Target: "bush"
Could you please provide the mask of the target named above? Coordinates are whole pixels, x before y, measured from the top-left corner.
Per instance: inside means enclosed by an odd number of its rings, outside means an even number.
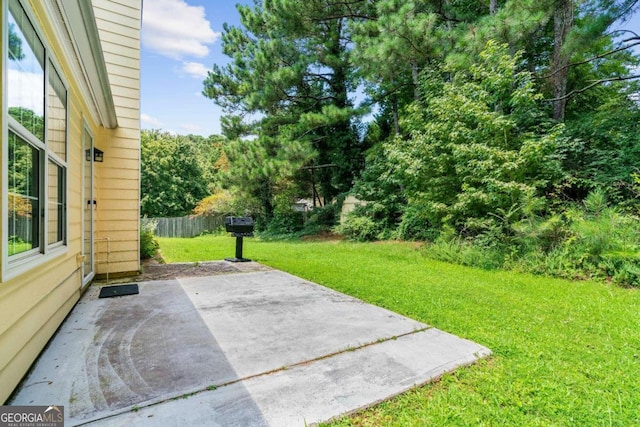
[[[584,201],[582,205],[565,207],[563,212],[538,216],[530,212],[525,214],[525,218],[507,227],[500,226],[484,227],[484,231],[473,237],[463,238],[454,228],[445,226],[440,235],[428,249],[428,255],[433,258],[459,264],[484,268],[502,268],[571,279],[590,279],[609,280],[621,286],[640,286],[640,222],[638,218],[608,206],[603,191],[593,191]]]
[[[636,286],[640,283],[640,230],[638,219],[634,216],[623,214],[615,208],[608,207],[604,193],[597,189],[588,195],[581,206],[570,207],[560,214],[551,215],[549,218],[532,221],[525,227],[522,223],[514,228],[516,234],[515,241],[520,243],[519,259],[511,260],[507,266],[534,273],[545,274],[567,278],[583,278],[610,279],[621,285]]]
[[[156,222],[145,218],[141,220],[140,233],[140,259],[147,259],[151,258],[155,256],[159,248],[159,244],[155,238],[154,231],[156,226]]]
[[[329,228],[335,226],[338,215],[340,208],[339,203],[333,203],[322,207],[318,207],[312,210],[309,214],[307,221],[307,223],[314,224],[320,226]]]
[[[193,211],[193,214],[198,215],[207,216],[225,215],[233,212],[233,199],[231,193],[225,190],[220,190],[214,194],[210,195],[199,201]]]
[[[487,269],[496,269],[503,266],[505,257],[501,245],[494,245],[486,246],[482,238],[476,239],[464,239],[456,235],[455,231],[452,227],[445,226],[442,232],[435,242],[427,247],[428,254],[431,258],[447,262]]]
[[[374,220],[367,216],[358,215],[357,210],[348,215],[343,224],[339,225],[335,229],[336,232],[343,235],[351,240],[363,242],[366,241],[372,241],[376,239],[381,230]]]
[[[339,203],[333,203],[322,207],[317,207],[307,213],[307,217],[302,230],[302,235],[314,235],[329,231],[336,225],[336,221],[339,217],[340,205]]]
[[[570,227],[571,235],[558,250],[566,261],[587,277],[602,278],[610,278],[622,285],[637,285],[640,276],[638,272],[640,265],[638,255],[640,247],[640,229],[637,218],[620,214],[616,209],[607,207],[599,209],[594,212],[586,203],[590,198],[585,199],[585,209],[579,212],[570,211],[573,215]]]
[[[439,233],[433,226],[431,223],[432,219],[426,206],[416,205],[412,205],[407,206],[404,212],[400,223],[397,230],[397,236],[404,240],[421,240],[432,241],[436,239]]]
[[[279,211],[275,212],[273,217],[262,234],[275,236],[278,235],[289,235],[297,233],[301,231],[304,225],[304,212],[295,211],[291,208],[287,211]]]

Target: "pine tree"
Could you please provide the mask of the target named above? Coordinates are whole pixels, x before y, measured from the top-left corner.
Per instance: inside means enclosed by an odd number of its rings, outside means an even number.
[[[318,0],[300,3],[292,0],[273,0],[256,3],[253,7],[239,6],[242,28],[226,27],[223,36],[223,51],[234,60],[224,68],[215,66],[205,82],[204,94],[226,109],[229,115],[225,120],[225,130],[241,136],[240,132],[250,131],[256,138],[252,141],[238,141],[230,156],[231,172],[239,166],[265,171],[261,177],[238,171],[238,184],[242,178],[258,180],[261,195],[273,196],[282,182],[293,179],[294,174],[304,168],[323,166],[317,170],[315,176],[325,200],[349,189],[362,164],[362,149],[354,124],[355,110],[348,96],[355,88],[350,56],[350,36],[347,22],[358,14],[359,1],[331,4]],[[244,146],[255,155],[254,160],[262,163],[252,165],[248,158],[240,160]],[[262,197],[262,204],[268,218],[273,213],[273,204]],[[248,127],[241,117],[260,116],[253,125]]]

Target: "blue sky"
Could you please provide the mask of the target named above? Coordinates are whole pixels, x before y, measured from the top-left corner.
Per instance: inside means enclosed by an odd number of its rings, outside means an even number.
[[[154,0],[144,2],[143,15],[141,63],[141,117],[143,129],[161,129],[180,134],[190,133],[203,135],[220,134],[220,122],[221,110],[209,99],[202,96],[203,81],[207,71],[215,63],[222,65],[229,59],[222,54],[220,36],[225,22],[236,25],[240,22],[235,3],[252,4],[251,0],[238,1],[218,0]]]
[[[201,94],[206,71],[215,63],[223,66],[229,59],[222,54],[220,37],[225,23],[239,25],[239,16],[235,4],[254,4],[251,0],[153,0],[144,2],[143,15],[141,64],[141,117],[143,129],[160,129],[179,134],[198,134],[206,136],[221,133],[220,124],[221,109]],[[623,27],[640,31],[640,12]]]

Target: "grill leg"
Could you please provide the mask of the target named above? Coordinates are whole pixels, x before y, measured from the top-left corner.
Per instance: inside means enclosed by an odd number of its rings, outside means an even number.
[[[236,259],[243,259],[242,253],[243,251],[243,237],[241,236],[237,237],[236,238],[236,248],[235,255]]]
[[[235,258],[227,258],[224,260],[231,262],[248,262],[252,260],[244,258],[243,257],[243,236],[239,233],[234,233],[235,238],[236,236],[236,241]]]

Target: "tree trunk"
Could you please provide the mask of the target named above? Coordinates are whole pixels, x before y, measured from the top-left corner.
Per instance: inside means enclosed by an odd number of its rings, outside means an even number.
[[[398,99],[397,95],[394,94],[392,97],[392,111],[393,117],[394,133],[396,136],[400,134],[399,118],[398,105]]]
[[[498,4],[497,0],[490,0],[489,9],[490,15],[495,15],[497,11],[498,5]]]
[[[556,7],[554,13],[554,45],[552,69],[551,70],[552,76],[553,96],[555,100],[553,106],[553,118],[559,121],[563,121],[565,116],[566,102],[565,96],[567,92],[568,66],[570,58],[569,54],[563,50],[567,37],[574,24],[574,7],[573,0],[557,0]]]
[[[414,99],[415,101],[419,101],[420,97],[419,96],[419,76],[418,65],[416,62],[412,62],[411,64],[414,93]]]

